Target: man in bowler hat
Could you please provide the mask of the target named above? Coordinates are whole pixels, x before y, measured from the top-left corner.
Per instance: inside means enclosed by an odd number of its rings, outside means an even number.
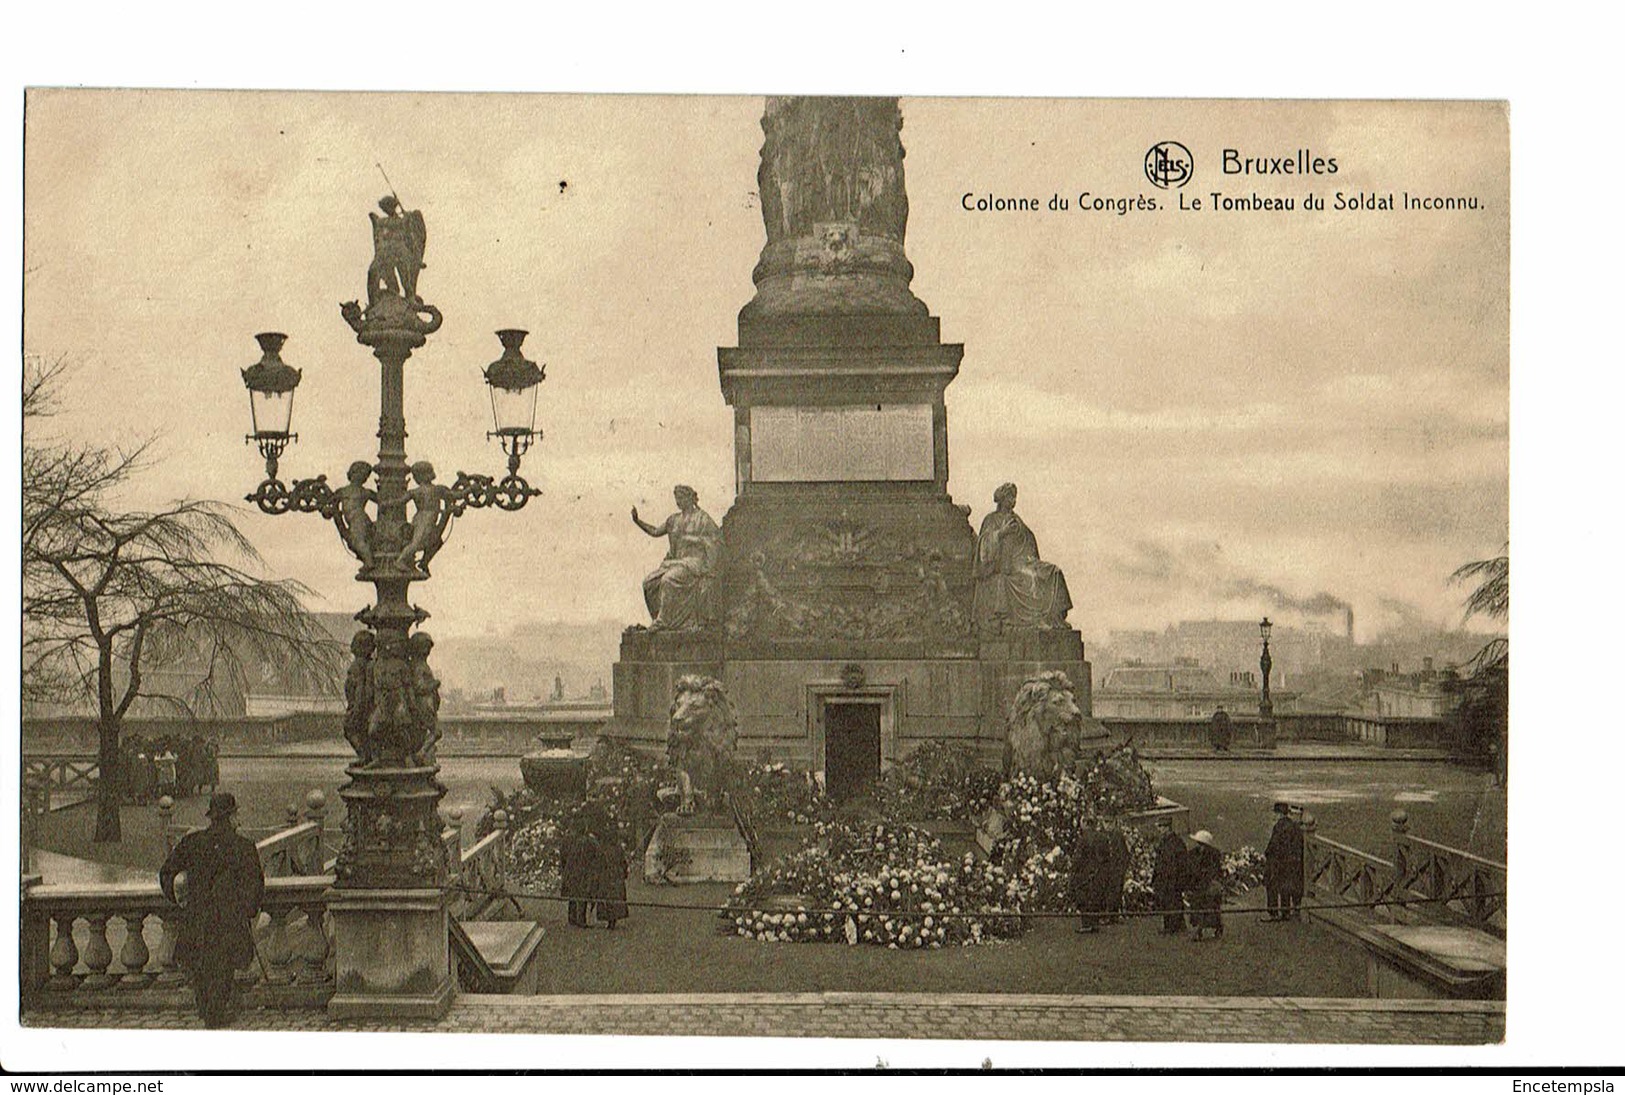
[[[1277,801],[1273,807],[1276,820],[1265,851],[1264,879],[1266,891],[1267,914],[1261,919],[1274,922],[1299,919],[1298,907],[1304,890],[1304,862],[1305,852],[1303,831],[1292,818],[1289,804]]]
[[[207,810],[208,827],[182,836],[159,871],[159,883],[164,896],[183,908],[173,957],[188,972],[204,1026],[214,1028],[228,1025],[235,1009],[233,971],[248,968],[256,958],[251,926],[259,911],[264,889],[263,873],[255,845],[236,831],[237,800],[228,791],[212,794]]]

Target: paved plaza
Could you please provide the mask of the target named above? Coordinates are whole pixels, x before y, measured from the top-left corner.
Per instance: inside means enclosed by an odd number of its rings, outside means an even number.
[[[645,1036],[748,1036],[1046,1041],[1184,1041],[1270,1043],[1486,1044],[1504,1040],[1505,1004],[1497,1001],[1386,1000],[1159,996],[1155,997],[830,992],[794,994],[617,995],[520,997],[465,995],[458,997],[447,1016],[437,1022],[330,1020],[322,1010],[246,1011],[238,1024],[241,1029],[304,1031],[399,1031],[453,1033],[602,1034]],[[32,1027],[200,1029],[202,1025],[190,1011],[138,1012],[118,1008],[28,1014],[23,1022]]]

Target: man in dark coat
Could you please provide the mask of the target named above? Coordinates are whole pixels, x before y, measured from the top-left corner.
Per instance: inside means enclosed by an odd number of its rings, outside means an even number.
[[[183,907],[174,954],[175,961],[188,972],[205,1027],[216,1028],[229,1024],[235,1005],[234,970],[249,968],[256,958],[251,926],[259,910],[264,888],[263,874],[255,844],[236,832],[236,800],[229,792],[212,794],[207,811],[209,827],[183,836],[159,871],[159,884],[165,897]],[[183,877],[182,899],[177,897],[177,879]]]
[[[1127,876],[1133,862],[1125,835],[1120,828],[1113,827],[1105,830],[1110,849],[1110,858],[1108,864],[1108,875],[1105,881],[1107,896],[1108,923],[1120,922],[1123,905]]]
[[[1164,910],[1161,931],[1165,934],[1177,934],[1183,930],[1185,922],[1182,906],[1182,895],[1186,852],[1183,840],[1174,832],[1171,820],[1163,819],[1158,823],[1159,837],[1156,847],[1151,884],[1154,908]]]
[[[597,849],[587,832],[583,818],[577,813],[567,817],[560,847],[560,889],[563,896],[568,899],[567,918],[571,926],[588,927],[588,902],[594,887],[597,868]]]
[[[1190,909],[1190,921],[1193,927],[1192,940],[1202,940],[1204,931],[1211,930],[1215,938],[1222,938],[1224,931],[1221,914],[1223,895],[1222,879],[1223,871],[1222,854],[1214,843],[1211,833],[1203,829],[1191,835],[1191,846],[1186,856],[1184,885]]]
[[[1266,890],[1267,914],[1262,920],[1276,922],[1299,919],[1298,907],[1304,890],[1304,838],[1302,830],[1290,815],[1288,803],[1276,802],[1273,808],[1277,818],[1265,851],[1264,880]]]
[[[1229,750],[1233,737],[1233,730],[1230,717],[1222,705],[1217,708],[1211,719],[1209,731],[1210,744],[1215,751],[1224,752]]]
[[[594,851],[587,893],[593,899],[589,912],[590,916],[604,922],[607,928],[613,929],[619,920],[627,918],[629,912],[626,901],[627,860],[621,843],[619,827],[601,801],[586,802],[582,809],[583,823]]]
[[[1111,840],[1097,822],[1087,818],[1080,827],[1072,852],[1072,872],[1070,878],[1069,895],[1080,914],[1079,933],[1087,934],[1097,932],[1101,918],[1109,913],[1113,885],[1111,875],[1113,851]]]

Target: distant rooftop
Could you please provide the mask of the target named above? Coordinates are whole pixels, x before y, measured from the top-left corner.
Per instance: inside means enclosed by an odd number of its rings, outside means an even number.
[[[1189,665],[1181,664],[1168,666],[1122,666],[1110,670],[1101,686],[1101,691],[1128,692],[1173,692],[1210,693],[1227,690],[1211,671]]]

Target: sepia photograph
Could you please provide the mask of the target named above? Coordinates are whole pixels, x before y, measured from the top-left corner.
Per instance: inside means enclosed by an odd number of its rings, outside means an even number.
[[[1507,1040],[1509,723],[1510,117],[1507,101],[230,91],[32,87],[24,99],[21,396],[20,894],[16,1017],[24,1031],[203,1031],[1481,1047]]]

